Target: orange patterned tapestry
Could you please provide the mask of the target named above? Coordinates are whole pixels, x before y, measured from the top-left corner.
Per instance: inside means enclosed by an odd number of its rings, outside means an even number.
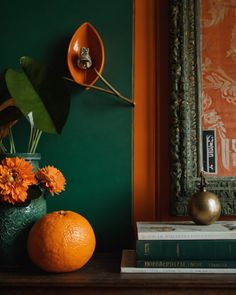
[[[236,0],[202,0],[201,14],[201,47],[202,69],[202,119],[203,141],[203,168],[206,172],[221,176],[236,176]]]

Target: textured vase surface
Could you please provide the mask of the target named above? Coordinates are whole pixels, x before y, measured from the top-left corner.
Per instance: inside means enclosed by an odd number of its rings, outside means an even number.
[[[43,195],[33,200],[28,201],[22,204],[14,205],[6,203],[0,203],[0,266],[18,266],[23,265],[28,263],[28,257],[26,247],[28,234],[30,229],[35,222],[44,215],[46,214],[46,201]],[[10,157],[19,156],[23,157],[31,162],[36,171],[38,167],[38,161],[40,158],[39,154],[31,155],[33,154],[13,154],[9,155],[6,155]]]

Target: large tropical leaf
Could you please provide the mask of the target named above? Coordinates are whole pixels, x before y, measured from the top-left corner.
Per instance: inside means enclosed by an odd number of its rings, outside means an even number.
[[[56,133],[55,125],[54,125],[52,120],[45,106],[37,92],[34,89],[34,88],[24,72],[18,72],[12,69],[8,69],[6,75],[6,79],[9,90],[16,103],[16,104],[28,120],[28,114],[32,112],[33,116],[34,123],[37,128],[46,132],[52,133]]]
[[[70,103],[69,95],[62,79],[63,78],[58,77],[42,63],[29,57],[22,57],[20,60],[23,72],[18,72],[12,69],[8,69],[6,73],[6,81],[9,91],[22,113],[28,118],[28,114],[32,112],[35,127],[45,132],[52,133],[60,133],[66,121],[68,115]]]

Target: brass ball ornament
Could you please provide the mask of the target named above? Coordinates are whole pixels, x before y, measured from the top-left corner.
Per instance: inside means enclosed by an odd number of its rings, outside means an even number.
[[[213,223],[220,217],[221,213],[221,204],[219,198],[213,193],[206,190],[206,182],[204,177],[204,173],[202,170],[201,175],[201,180],[200,191],[195,193],[189,198],[188,205],[188,213],[189,215],[196,224],[201,225],[209,225]]]

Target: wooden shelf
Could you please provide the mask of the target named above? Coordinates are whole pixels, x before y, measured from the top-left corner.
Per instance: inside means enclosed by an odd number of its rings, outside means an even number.
[[[236,275],[232,274],[138,274],[120,274],[120,254],[96,254],[85,267],[78,271],[70,273],[56,274],[46,273],[32,267],[12,269],[0,269],[0,295],[22,295],[35,294],[40,295],[55,294],[60,295],[64,294],[68,295],[81,294],[86,295],[90,294],[101,295],[99,294],[130,295],[169,294],[173,295],[178,294],[199,294],[203,295],[208,294],[228,294],[226,295],[236,294]]]

